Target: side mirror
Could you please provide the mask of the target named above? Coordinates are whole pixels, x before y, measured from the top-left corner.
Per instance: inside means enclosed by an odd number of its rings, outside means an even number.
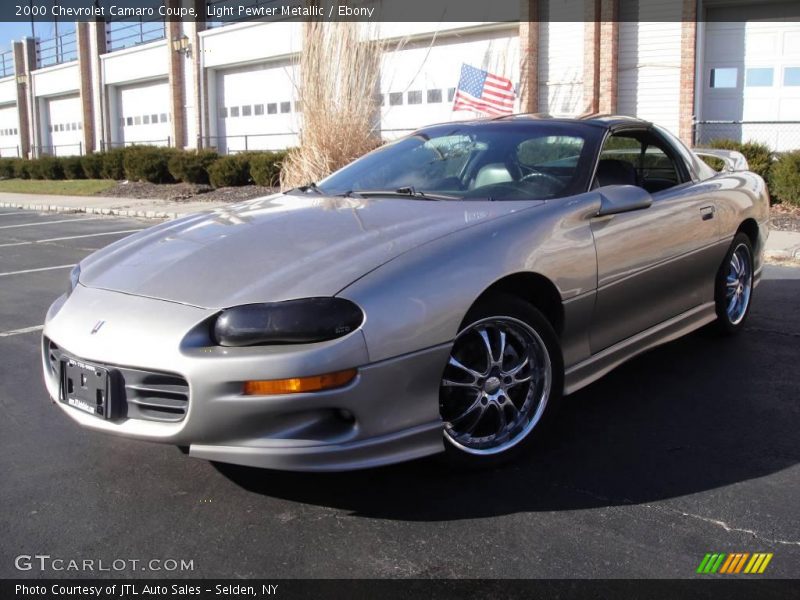
[[[647,191],[640,187],[629,185],[615,185],[601,188],[598,191],[601,197],[601,205],[599,210],[597,216],[605,216],[628,212],[647,208],[651,206],[652,202],[652,197]]]

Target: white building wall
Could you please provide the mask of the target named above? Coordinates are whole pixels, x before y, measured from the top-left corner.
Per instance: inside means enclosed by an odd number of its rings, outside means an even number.
[[[618,83],[618,113],[642,118],[661,125],[677,135],[679,127],[680,74],[681,58],[681,4],[659,0],[641,0],[637,7],[634,3],[622,4],[620,17],[624,19],[619,24]]]
[[[83,154],[82,134],[83,118],[79,94],[80,79],[77,60],[71,62],[36,70],[31,73],[34,106],[37,113],[36,121],[39,132],[38,140],[34,143],[40,154],[50,154],[60,156]]]
[[[555,115],[576,115],[584,112],[583,93],[584,63],[584,36],[585,24],[581,21],[563,21],[559,20],[583,13],[584,0],[544,0],[539,4],[540,34],[538,63],[539,75],[539,111]]]

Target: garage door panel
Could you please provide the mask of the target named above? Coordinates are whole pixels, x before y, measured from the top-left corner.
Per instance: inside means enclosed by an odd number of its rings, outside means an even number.
[[[0,106],[0,157],[17,157],[19,152],[18,112],[16,105],[10,105]]]
[[[65,156],[82,154],[83,128],[83,118],[79,94],[48,98],[41,98],[40,101],[43,105],[44,129],[42,153],[51,154],[58,156]]]
[[[216,75],[217,138],[211,141],[220,151],[232,153],[248,150],[268,150],[283,149],[297,144],[298,118],[296,99],[297,74],[294,66],[287,62],[271,62],[218,71]]]
[[[729,130],[740,131],[742,140],[751,139],[769,144],[779,151],[798,147],[800,138],[800,124],[783,122],[800,120],[800,86],[795,86],[785,79],[786,69],[800,64],[800,22],[787,18],[793,5],[760,3],[748,7],[748,21],[742,21],[742,9],[710,9],[705,27],[705,40],[703,62],[704,80],[700,82],[701,100],[700,121],[732,120],[758,122]],[[710,75],[718,69],[723,70],[735,69],[736,77],[734,86],[729,71],[717,81]],[[709,126],[701,142],[713,136],[719,127]],[[793,12],[798,13],[796,4]],[[729,22],[738,19],[738,23]]]
[[[164,80],[118,87],[118,112],[117,125],[119,133],[119,139],[125,144],[145,143],[155,145],[170,145],[171,127],[170,98],[168,82]]]

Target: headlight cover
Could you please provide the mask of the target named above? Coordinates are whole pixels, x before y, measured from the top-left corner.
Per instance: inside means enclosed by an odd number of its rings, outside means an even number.
[[[80,265],[76,265],[70,272],[69,279],[66,290],[66,296],[69,297],[75,288],[78,284],[80,275]]]
[[[227,309],[222,312],[214,323],[213,336],[216,343],[221,346],[238,347],[272,344],[299,344],[325,341],[342,337],[358,328],[364,320],[364,315],[361,309],[349,300],[331,297],[321,297],[270,303],[244,305]]]

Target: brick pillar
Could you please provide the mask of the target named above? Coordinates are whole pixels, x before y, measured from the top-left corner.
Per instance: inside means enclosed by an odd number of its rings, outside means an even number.
[[[617,109],[618,79],[618,56],[619,34],[618,11],[618,0],[600,0],[599,50],[598,109],[599,113],[615,113]]]
[[[38,106],[33,91],[32,73],[37,67],[37,48],[36,39],[28,37],[21,44],[21,64],[16,73],[23,75],[24,85],[18,87],[18,98],[21,93],[24,97],[25,130],[27,137],[26,150],[22,152],[23,156],[34,157],[41,145],[41,139],[39,129]],[[24,131],[21,126],[20,131]]]
[[[94,151],[94,107],[90,41],[89,36],[89,25],[85,22],[75,22],[79,76],[80,97],[82,110],[83,134],[83,152],[88,154]]]
[[[207,111],[207,82],[201,59],[201,45],[199,33],[206,29],[206,5],[205,0],[193,0],[195,12],[203,17],[196,20],[192,39],[193,54],[192,58],[193,76],[194,116],[197,139],[194,143],[198,149],[204,146],[203,137],[205,130],[205,124],[208,118]]]
[[[25,63],[24,42],[13,42],[13,57],[16,82],[16,102],[18,117],[18,126],[20,145],[20,156],[27,157],[31,149],[30,126],[27,82],[28,70]]]
[[[691,146],[693,142],[693,127],[695,104],[696,49],[697,7],[697,0],[683,0],[682,13],[681,48],[680,87],[679,112],[679,136],[684,143]]]
[[[102,20],[98,20],[87,23],[87,37],[90,44],[89,59],[88,63],[93,84],[91,88],[91,101],[94,107],[92,127],[94,136],[92,143],[93,150],[103,150],[108,149],[107,144],[111,140],[110,123],[108,117],[108,102],[101,64],[100,55],[107,53],[107,35],[106,22]]]
[[[600,0],[585,0],[584,9],[584,65],[583,88],[583,110],[585,114],[591,114],[599,112],[600,56]]]
[[[520,48],[520,112],[533,113],[538,112],[538,86],[539,29],[538,10],[538,0],[520,0],[519,44]]]
[[[182,24],[178,21],[168,21],[166,25],[167,29],[167,52],[168,52],[170,103],[172,118],[172,125],[171,144],[177,148],[184,148],[186,144],[185,109],[185,95],[184,88],[185,84],[184,55],[172,49],[172,41],[179,38],[183,35]],[[179,5],[179,0],[167,0],[167,5],[176,9]]]

